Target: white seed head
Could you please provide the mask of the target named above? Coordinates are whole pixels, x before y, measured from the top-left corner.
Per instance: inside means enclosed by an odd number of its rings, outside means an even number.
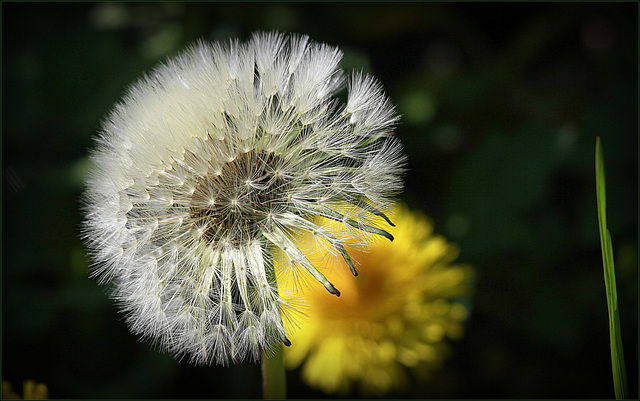
[[[334,96],[347,82],[338,66],[342,55],[338,48],[311,42],[307,37],[259,33],[246,43],[233,40],[226,44],[200,42],[133,84],[104,122],[93,155],[96,167],[88,180],[84,200],[85,217],[83,234],[94,261],[93,273],[101,283],[109,282],[111,294],[125,313],[131,330],[167,350],[196,364],[226,363],[257,358],[261,349],[267,350],[278,341],[288,342],[281,317],[293,308],[292,298],[277,291],[272,254],[276,249],[288,259],[288,270],[306,271],[335,295],[340,293],[295,245],[300,233],[308,232],[330,243],[357,274],[343,244],[354,239],[364,244],[372,233],[393,238],[376,223],[392,197],[400,190],[404,160],[400,143],[390,132],[399,118],[377,82],[361,73],[349,79],[347,105],[340,105]],[[319,216],[342,222],[351,229],[349,239],[316,223]]]

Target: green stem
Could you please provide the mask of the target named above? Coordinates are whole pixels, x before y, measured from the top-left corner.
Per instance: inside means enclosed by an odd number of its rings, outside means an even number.
[[[283,342],[277,341],[271,350],[262,349],[261,354],[261,365],[262,377],[263,399],[286,399],[286,374],[284,362]],[[266,261],[266,271],[267,279],[271,285],[277,288],[277,283],[273,259],[270,254]]]
[[[263,393],[263,399],[286,399],[286,380],[284,360],[283,346],[280,342],[275,345],[273,355],[263,350],[261,354],[261,362]]]

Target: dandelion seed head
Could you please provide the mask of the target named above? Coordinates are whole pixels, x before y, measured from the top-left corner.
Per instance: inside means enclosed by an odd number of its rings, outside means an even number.
[[[101,284],[109,282],[111,294],[126,315],[131,330],[165,350],[196,364],[223,364],[257,358],[261,350],[269,350],[277,341],[288,342],[283,324],[299,306],[296,292],[277,289],[272,257],[276,249],[289,262],[291,275],[298,278],[302,269],[334,294],[340,293],[298,247],[302,232],[333,245],[333,254],[349,258],[341,251],[346,240],[367,243],[372,235],[387,235],[384,225],[369,217],[388,205],[400,189],[405,158],[392,130],[398,117],[378,82],[360,73],[349,80],[347,105],[341,105],[333,96],[346,85],[345,73],[337,67],[342,55],[338,48],[310,41],[306,36],[287,36],[277,33],[258,33],[245,43],[234,39],[225,44],[199,42],[134,83],[104,121],[92,155],[96,166],[86,184],[83,234],[94,262],[93,274]],[[318,216],[346,225],[350,235],[332,233],[317,221]]]

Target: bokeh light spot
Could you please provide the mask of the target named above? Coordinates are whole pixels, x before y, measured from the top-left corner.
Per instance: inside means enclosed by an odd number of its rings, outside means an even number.
[[[407,93],[400,102],[401,111],[406,121],[409,123],[417,125],[426,125],[432,120],[435,115],[437,107],[436,99],[427,92],[422,90]]]

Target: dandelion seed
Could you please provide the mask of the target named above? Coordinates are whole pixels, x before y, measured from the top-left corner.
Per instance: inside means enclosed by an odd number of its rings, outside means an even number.
[[[313,265],[299,248],[299,237],[308,231],[330,241],[356,274],[352,263],[342,244],[348,236],[364,244],[375,234],[393,238],[373,217],[389,204],[390,198],[400,190],[404,159],[399,142],[391,132],[399,117],[375,80],[358,74],[349,80],[349,106],[340,104],[334,97],[347,80],[338,65],[342,54],[337,48],[309,41],[308,37],[259,33],[246,43],[233,40],[226,44],[200,42],[177,57],[171,59],[131,86],[124,98],[105,119],[93,156],[96,167],[86,185],[84,236],[95,263],[93,273],[101,283],[111,283],[111,296],[118,302],[132,331],[195,364],[226,364],[256,357],[279,341],[289,344],[283,323],[296,307],[295,292],[285,293],[276,286],[272,252],[279,248],[294,271],[307,271],[331,293],[341,294],[322,274],[322,266]],[[333,236],[314,221],[317,216],[341,222],[349,228],[349,235]]]

